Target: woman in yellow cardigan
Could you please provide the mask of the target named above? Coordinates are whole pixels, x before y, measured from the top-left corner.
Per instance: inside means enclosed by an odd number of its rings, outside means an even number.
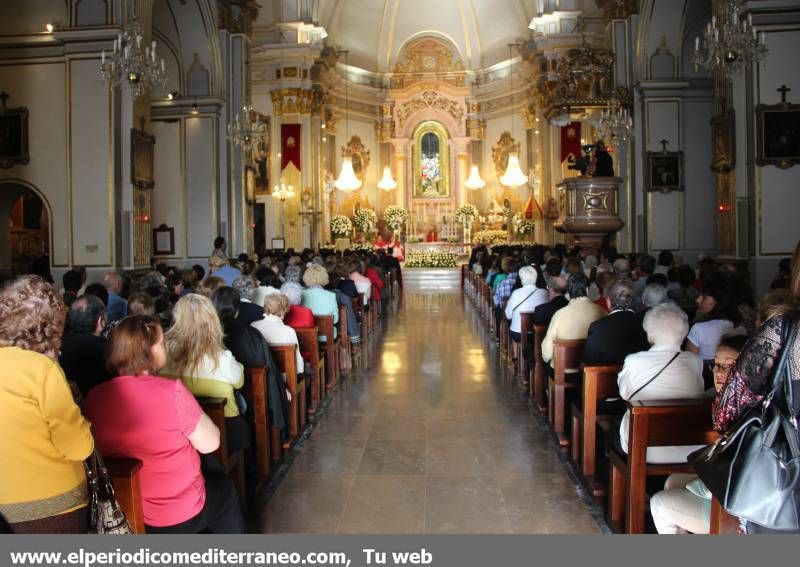
[[[88,525],[86,478],[82,461],[89,457],[94,447],[89,424],[74,401],[69,385],[57,361],[66,314],[66,307],[51,285],[36,276],[24,276],[7,285],[0,293],[0,366],[3,370],[0,380],[0,456],[0,511],[16,533],[85,533]]]

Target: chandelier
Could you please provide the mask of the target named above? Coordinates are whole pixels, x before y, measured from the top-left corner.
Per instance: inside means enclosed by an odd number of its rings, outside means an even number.
[[[247,151],[252,151],[265,146],[269,139],[269,133],[267,123],[259,118],[259,114],[255,113],[252,106],[247,105],[242,107],[241,114],[237,113],[233,122],[228,124],[227,129],[227,137],[233,144],[238,146]],[[256,120],[251,118],[255,114]]]
[[[126,25],[122,33],[118,34],[114,42],[113,52],[107,56],[104,50],[101,54],[100,75],[115,88],[127,84],[133,97],[137,98],[153,87],[160,86],[166,91],[167,77],[164,60],[157,57],[156,52],[156,41],[152,41],[151,45],[142,47],[143,35],[138,21],[134,16]]]
[[[765,36],[764,31],[759,35],[752,23],[752,15],[748,14],[746,19],[740,21],[740,10],[735,0],[725,0],[721,22],[714,16],[704,30],[702,44],[700,36],[695,38],[695,47],[692,60],[696,72],[701,66],[711,71],[718,70],[724,72],[740,73],[747,66],[763,61],[769,51],[765,45]]]
[[[463,183],[468,189],[477,190],[481,189],[485,187],[486,183],[481,177],[479,172],[478,165],[474,164],[471,167],[469,178]]]
[[[275,185],[272,193],[272,197],[281,201],[281,203],[285,202],[288,199],[292,198],[295,194],[293,186],[290,184],[286,184],[282,178],[280,184],[281,185]]]
[[[361,181],[356,177],[353,166],[351,155],[343,155],[342,166],[339,175],[334,184],[337,189],[344,192],[351,192],[361,188]],[[344,50],[346,71],[345,82],[346,127],[346,139],[349,139],[349,75],[348,52]]]
[[[601,111],[598,128],[600,135],[615,147],[619,146],[620,141],[624,143],[630,138],[633,128],[633,121],[628,110],[619,98],[613,97],[610,101],[608,108]]]
[[[505,186],[512,188],[522,185],[528,182],[528,177],[524,175],[520,167],[518,153],[512,152],[508,154],[508,160],[507,167],[504,174],[500,179],[500,183]],[[514,107],[515,102],[514,98],[513,65],[513,55],[512,48],[517,44],[509,44],[509,79],[511,94],[511,131],[512,137],[514,132],[514,116],[515,112]]]
[[[382,179],[378,182],[377,187],[385,191],[390,191],[395,189],[398,185],[396,181],[394,180],[389,166],[385,166],[383,172]]]

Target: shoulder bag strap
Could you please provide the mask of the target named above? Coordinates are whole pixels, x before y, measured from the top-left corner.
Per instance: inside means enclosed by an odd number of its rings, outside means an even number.
[[[670,359],[664,367],[649,380],[645,384],[641,386],[629,397],[629,401],[632,401],[637,394],[643,389],[654,381],[676,358],[680,355],[680,350]]]
[[[512,314],[526,301],[535,294],[537,290],[533,290],[535,291],[530,294],[524,299],[519,303],[516,305],[512,311]]]
[[[766,409],[773,400],[775,395],[782,391],[785,404],[789,416],[793,423],[796,423],[796,416],[794,415],[793,398],[790,373],[788,370],[788,358],[797,337],[798,327],[796,319],[796,314],[784,315],[782,327],[782,343],[780,355],[774,367],[771,387],[769,393],[764,401],[764,409]]]

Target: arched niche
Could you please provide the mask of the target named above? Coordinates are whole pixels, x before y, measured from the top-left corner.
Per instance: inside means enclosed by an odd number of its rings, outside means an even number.
[[[16,273],[17,274],[30,272],[36,259],[47,258],[52,250],[52,214],[50,206],[44,195],[34,186],[26,182],[14,179],[15,180],[0,180],[0,271]],[[46,268],[50,267],[48,258]]]
[[[436,199],[449,198],[451,194],[450,180],[449,135],[447,130],[442,123],[434,120],[428,120],[417,124],[413,134],[413,157],[412,161],[413,191],[414,198],[427,198]]]

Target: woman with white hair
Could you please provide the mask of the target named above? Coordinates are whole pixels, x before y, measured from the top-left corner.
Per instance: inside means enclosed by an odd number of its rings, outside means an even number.
[[[626,401],[672,399],[702,398],[704,394],[701,359],[694,353],[681,350],[681,346],[689,330],[688,317],[684,311],[672,303],[662,303],[650,309],[645,316],[643,324],[649,343],[653,346],[648,350],[627,356],[622,370],[618,376],[618,384],[621,397]],[[699,447],[691,446],[647,448],[647,463],[676,463],[685,462],[687,454]],[[622,450],[627,454],[629,416],[626,411],[619,430],[619,439]]]
[[[286,296],[290,305],[289,310],[284,318],[284,323],[294,329],[303,328],[313,328],[315,325],[314,314],[311,309],[301,305],[303,294],[302,288],[298,283],[288,282],[282,285],[280,289],[280,293]]]
[[[651,283],[646,286],[642,294],[642,302],[643,306],[646,310],[665,302],[669,301],[666,288],[662,285],[658,283]]]
[[[264,315],[263,306],[253,303],[252,299],[256,289],[256,281],[250,276],[240,276],[234,280],[232,287],[239,293],[240,299],[240,303],[238,317],[244,325],[248,325],[263,318]]]
[[[518,278],[522,286],[512,292],[506,305],[505,312],[506,318],[510,320],[509,334],[513,341],[520,342],[521,338],[521,312],[532,312],[539,306],[549,301],[546,281],[540,269],[533,266],[524,266],[519,269]]]
[[[314,316],[321,316],[332,315],[334,325],[338,323],[339,315],[338,303],[335,294],[323,288],[329,283],[329,276],[327,270],[323,267],[316,264],[311,264],[307,268],[303,276],[303,281],[307,287],[303,292],[302,305],[312,310]]]

